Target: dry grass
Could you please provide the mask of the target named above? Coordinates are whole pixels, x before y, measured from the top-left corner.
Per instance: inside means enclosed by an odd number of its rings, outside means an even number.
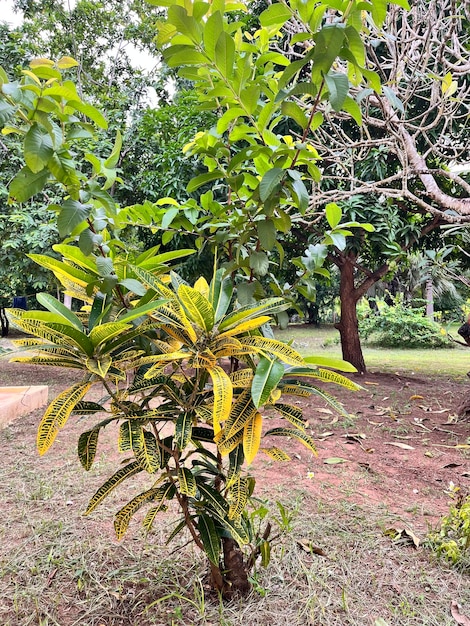
[[[294,491],[264,484],[266,497],[279,499],[295,513],[273,555],[269,569],[257,571],[253,593],[248,598],[223,605],[205,586],[205,562],[182,538],[179,545],[163,546],[172,521],[172,514],[166,514],[152,535],[144,535],[136,520],[121,544],[113,538],[112,514],[133,495],[133,485],[124,486],[88,519],[80,515],[94,491],[116,468],[116,459],[111,450],[114,433],[106,428],[95,467],[88,474],[79,467],[75,450],[78,434],[86,427],[73,419],[49,453],[40,459],[33,446],[40,412],[33,413],[1,431],[0,498],[4,520],[0,527],[0,626],[285,626],[375,626],[382,623],[391,626],[456,626],[449,609],[453,599],[462,605],[462,612],[470,617],[470,576],[435,560],[428,551],[394,543],[382,531],[401,522],[384,507],[360,506],[351,501],[352,483],[342,486],[344,498],[332,498],[326,479],[321,499],[314,499],[300,482]],[[68,372],[35,369],[34,384],[50,383],[54,394],[65,385]],[[31,382],[30,377],[20,380],[15,366],[1,363],[2,384]],[[321,548],[327,556],[318,556],[308,549],[312,546]]]
[[[121,499],[130,494],[123,492],[90,519],[80,516],[90,494],[113,469],[113,462],[102,456],[96,469],[86,475],[75,462],[73,436],[69,436],[45,458],[39,459],[31,445],[38,413],[0,432],[4,460],[0,474],[0,498],[6,505],[1,533],[0,612],[2,626],[161,626],[184,625],[267,626],[288,624],[292,626],[373,626],[378,618],[383,618],[389,626],[427,625],[450,626],[454,624],[449,608],[452,600],[459,601],[470,615],[470,593],[469,576],[434,561],[428,552],[393,543],[382,531],[396,521],[386,510],[361,507],[346,501],[313,501],[301,487],[294,493],[284,494],[283,501],[295,511],[292,521],[274,553],[270,567],[257,573],[254,593],[249,598],[224,605],[209,594],[204,582],[205,566],[203,560],[188,546],[181,545],[178,551],[162,546],[172,516],[166,516],[153,535],[144,536],[136,522],[122,543],[118,544],[113,537],[111,519]],[[327,558],[311,553],[309,545],[317,546],[326,552]]]

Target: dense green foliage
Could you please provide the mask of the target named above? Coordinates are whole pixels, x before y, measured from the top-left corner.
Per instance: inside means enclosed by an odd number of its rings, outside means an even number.
[[[360,321],[359,329],[362,337],[371,344],[386,348],[429,348],[450,347],[454,345],[449,342],[446,333],[438,324],[427,318],[423,307],[415,308],[398,300],[392,305],[383,305],[378,312],[372,312],[366,317]]]
[[[440,523],[440,527],[430,532],[427,537],[427,543],[430,548],[439,555],[456,565],[467,570],[470,563],[470,495],[466,495],[459,488],[452,485],[451,490],[452,501],[449,508],[449,513],[442,518]]]

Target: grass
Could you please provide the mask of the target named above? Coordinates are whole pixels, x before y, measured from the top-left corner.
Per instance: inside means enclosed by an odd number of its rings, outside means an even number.
[[[435,559],[428,551],[393,542],[383,530],[403,522],[383,505],[360,506],[351,502],[352,483],[343,482],[340,495],[332,496],[325,482],[324,498],[313,498],[308,489],[309,481],[293,477],[291,489],[264,486],[266,497],[280,498],[286,508],[284,530],[268,569],[258,569],[254,579],[254,590],[250,597],[223,605],[206,587],[204,562],[182,536],[176,551],[163,545],[173,516],[165,514],[152,534],[144,535],[136,520],[121,544],[113,539],[112,514],[130,493],[121,493],[89,518],[79,516],[92,492],[115,467],[115,461],[102,455],[98,468],[85,474],[75,461],[75,432],[70,433],[60,446],[39,460],[32,445],[38,412],[0,432],[3,460],[0,470],[0,495],[6,512],[0,531],[0,611],[2,626],[277,626],[373,626],[384,623],[390,626],[450,626],[455,624],[449,610],[451,600],[457,600],[470,615],[470,588],[468,576]],[[278,507],[271,501],[270,510],[280,518]],[[311,548],[320,548],[327,556],[317,556]]]
[[[165,527],[146,537],[136,527],[120,545],[116,543],[109,532],[99,521],[78,518],[75,505],[64,513],[63,499],[70,496],[70,481],[77,477],[72,467],[54,476],[54,494],[44,493],[41,499],[32,496],[47,479],[47,467],[28,472],[29,454],[15,466],[15,476],[8,486],[9,522],[2,529],[3,552],[0,568],[0,612],[3,626],[242,626],[274,626],[288,623],[292,626],[373,626],[380,617],[390,626],[400,625],[452,626],[454,622],[448,609],[454,599],[470,610],[470,589],[467,576],[433,560],[426,552],[392,542],[382,531],[396,520],[385,508],[361,507],[346,501],[312,501],[301,485],[285,497],[285,505],[292,513],[292,519],[275,550],[269,569],[258,569],[255,579],[255,590],[249,598],[222,605],[218,598],[209,594],[203,578],[205,567],[199,555],[183,543],[176,554],[161,546]],[[327,557],[316,556],[311,547],[320,547]]]
[[[453,348],[447,349],[385,349],[363,345],[363,353],[367,367],[372,371],[377,371],[408,373],[414,372],[432,376],[437,375],[445,375],[453,377],[463,377],[470,368],[470,351],[457,345]],[[284,330],[275,332],[277,338],[289,342],[303,355],[328,355],[332,357],[341,358],[341,350],[338,331],[331,326],[324,326],[318,327],[305,325],[303,326],[291,326]]]

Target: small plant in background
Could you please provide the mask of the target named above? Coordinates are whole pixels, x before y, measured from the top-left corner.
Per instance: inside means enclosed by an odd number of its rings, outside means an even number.
[[[424,308],[413,308],[406,305],[400,300],[395,300],[394,304],[381,307],[378,313],[372,312],[361,320],[359,326],[361,336],[372,345],[388,348],[436,348],[443,347],[450,348],[453,344],[448,340],[446,331],[424,315]]]
[[[470,494],[465,492],[459,487],[451,483],[449,487],[449,494],[452,500],[449,509],[449,513],[443,517],[440,523],[440,527],[428,533],[427,540],[427,545],[439,556],[443,557],[459,567],[466,568],[470,567]]]

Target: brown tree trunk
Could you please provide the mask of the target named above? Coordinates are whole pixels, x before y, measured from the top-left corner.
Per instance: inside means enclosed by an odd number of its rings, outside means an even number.
[[[245,596],[251,589],[251,584],[248,579],[248,571],[241,550],[235,541],[230,538],[222,538],[223,545],[224,565],[225,566],[224,579],[225,585],[222,594],[225,598],[229,599],[235,596]]]
[[[350,251],[348,252],[339,252],[330,258],[338,267],[340,271],[340,285],[341,319],[335,326],[340,333],[343,359],[355,366],[359,374],[363,374],[367,372],[363,354],[359,334],[358,322],[356,306],[360,298],[364,296],[369,288],[386,274],[389,268],[387,263],[372,272],[357,264],[357,255]],[[359,284],[355,286],[355,271],[359,271],[367,277]]]
[[[354,284],[354,267],[349,258],[344,256],[343,261],[339,266],[340,272],[340,289],[341,317],[339,322],[335,326],[340,332],[341,343],[343,359],[349,362],[363,375],[366,371],[366,366],[363,355],[359,335],[358,322],[356,306],[358,298]]]

